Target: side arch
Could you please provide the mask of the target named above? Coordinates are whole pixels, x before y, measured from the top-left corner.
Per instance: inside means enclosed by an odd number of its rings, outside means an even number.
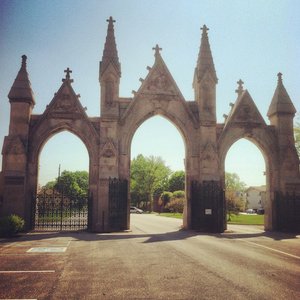
[[[38,126],[31,126],[29,134],[28,157],[28,165],[26,189],[27,209],[28,218],[31,219],[32,205],[32,200],[35,196],[37,191],[39,157],[42,150],[47,141],[56,134],[65,131],[67,131],[73,134],[80,139],[86,148],[89,156],[89,193],[91,206],[93,207],[92,214],[89,218],[93,219],[97,217],[98,177],[99,170],[98,169],[98,153],[99,137],[89,121],[85,119],[73,120],[75,119],[62,119],[44,118],[38,124]],[[93,224],[92,220],[90,224]]]
[[[259,128],[253,129],[249,134],[249,128],[245,127],[235,127],[227,128],[221,135],[218,142],[220,165],[221,181],[225,189],[225,162],[226,156],[230,148],[234,143],[243,138],[253,143],[260,151],[265,160],[266,172],[266,202],[265,225],[265,229],[269,230],[272,229],[275,221],[275,207],[274,201],[276,189],[278,185],[278,162],[275,139],[273,132],[268,128]]]

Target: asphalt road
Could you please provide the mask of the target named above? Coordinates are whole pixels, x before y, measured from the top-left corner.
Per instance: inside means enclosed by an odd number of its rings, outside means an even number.
[[[175,219],[143,214],[144,215],[131,215],[131,232],[102,234],[82,233],[62,233],[30,234],[13,240],[0,242],[0,299],[300,299],[300,236],[296,236],[278,233],[265,233],[260,227],[248,226],[230,226],[225,234],[206,234],[193,231],[180,230],[181,221]]]

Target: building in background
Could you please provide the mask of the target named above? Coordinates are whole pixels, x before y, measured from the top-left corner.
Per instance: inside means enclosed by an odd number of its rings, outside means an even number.
[[[246,191],[246,205],[247,209],[252,209],[256,210],[263,209],[265,208],[266,192],[266,186],[264,185],[262,186],[253,186],[249,187]]]

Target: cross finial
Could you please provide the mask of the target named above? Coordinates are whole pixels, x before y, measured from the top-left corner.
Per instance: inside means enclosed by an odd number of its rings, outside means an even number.
[[[65,81],[68,81],[72,83],[73,81],[73,79],[70,79],[70,73],[72,73],[72,71],[69,67],[65,70],[63,71],[67,74],[66,75],[65,79],[62,79],[63,83]]]
[[[235,91],[238,95],[239,96],[240,96],[244,89],[243,90],[243,85],[244,83],[241,79],[237,82],[238,86],[238,87]]]
[[[112,23],[117,22],[112,18],[114,17],[110,16],[109,19],[106,20],[107,22]]]
[[[201,29],[205,35],[206,33],[207,35],[207,31],[210,29],[204,24],[202,28]]]
[[[154,50],[155,50],[155,55],[159,54],[159,51],[163,50],[162,49],[162,47],[161,49],[157,43],[156,46],[151,49]]]
[[[278,78],[278,83],[282,83],[282,75],[284,75],[280,72],[277,74]]]
[[[22,55],[22,66],[26,66],[26,64],[27,56],[26,55]]]

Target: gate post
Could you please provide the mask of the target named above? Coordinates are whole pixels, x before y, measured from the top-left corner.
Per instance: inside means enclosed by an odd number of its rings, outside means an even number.
[[[30,214],[26,206],[28,199],[26,199],[26,187],[28,176],[27,170],[28,150],[28,145],[29,125],[33,107],[34,107],[35,103],[27,71],[26,64],[27,57],[23,54],[22,59],[22,64],[8,95],[9,101],[11,105],[9,131],[8,136],[5,137],[2,152],[3,155],[1,181],[0,185],[2,185],[0,193],[3,201],[0,214],[2,215],[17,214],[25,219],[25,225],[26,229],[29,229],[30,219]]]
[[[225,228],[224,223],[225,206],[224,193],[218,181],[202,181],[204,182],[193,181],[191,184],[191,200],[192,220],[191,225],[192,229],[209,232],[224,232]]]

